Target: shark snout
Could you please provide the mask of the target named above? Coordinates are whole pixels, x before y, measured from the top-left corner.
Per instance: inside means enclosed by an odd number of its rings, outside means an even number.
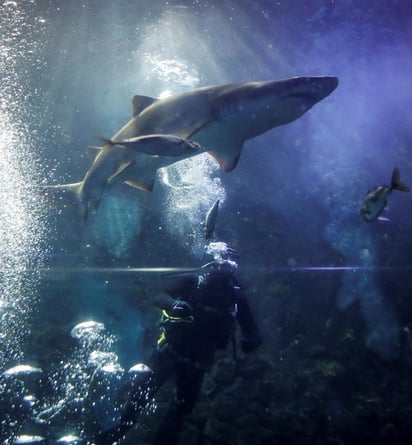
[[[337,77],[327,76],[320,77],[303,77],[291,79],[290,87],[286,93],[287,97],[299,97],[309,102],[313,105],[329,95],[337,88],[339,82]]]
[[[312,93],[314,97],[317,101],[321,100],[326,97],[334,91],[337,87],[339,82],[337,77],[327,76],[322,77],[312,77],[308,78],[310,86],[308,90]]]
[[[198,143],[192,140],[188,140],[187,143],[190,149],[194,151],[197,151],[201,149],[201,145]]]
[[[330,77],[326,77],[320,78],[323,80],[321,80],[319,89],[323,92],[323,97],[325,97],[332,93],[337,87],[339,83],[339,79],[336,77],[328,76]]]

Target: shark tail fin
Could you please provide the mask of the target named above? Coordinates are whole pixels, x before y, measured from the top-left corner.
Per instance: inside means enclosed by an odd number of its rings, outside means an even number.
[[[82,222],[86,222],[88,211],[88,206],[84,204],[81,198],[81,192],[82,182],[77,182],[79,183],[63,184],[64,185],[46,186],[42,187],[41,192],[46,198],[52,201],[63,205],[67,205],[77,209],[79,213]]]
[[[391,182],[391,187],[394,189],[405,192],[409,192],[410,191],[409,187],[402,183],[400,179],[400,173],[398,168],[396,167],[393,172]]]

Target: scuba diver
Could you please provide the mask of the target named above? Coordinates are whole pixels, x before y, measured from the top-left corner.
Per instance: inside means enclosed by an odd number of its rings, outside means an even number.
[[[184,416],[192,411],[199,397],[205,372],[211,368],[214,363],[214,357],[217,350],[225,349],[234,338],[236,323],[240,326],[242,337],[240,346],[243,353],[249,353],[261,345],[262,341],[247,301],[242,295],[234,274],[238,266],[238,254],[221,241],[206,245],[206,253],[214,255],[214,260],[191,272],[185,283],[186,293],[182,296],[182,288],[171,290],[167,300],[158,305],[162,308],[161,333],[155,349],[146,365],[141,365],[144,372],[136,373],[136,377],[131,380],[127,400],[123,407],[119,424],[97,435],[91,442],[96,445],[110,445],[121,440],[136,421],[138,417],[150,403],[158,389],[174,374],[176,381],[175,393],[166,414],[155,436],[153,445],[176,445],[183,426]]]

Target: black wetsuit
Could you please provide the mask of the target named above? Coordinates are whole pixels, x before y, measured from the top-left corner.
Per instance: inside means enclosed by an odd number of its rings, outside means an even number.
[[[136,421],[140,413],[158,390],[170,376],[175,375],[176,381],[176,391],[167,413],[155,437],[154,445],[176,445],[183,425],[184,416],[194,408],[200,392],[205,371],[213,365],[215,350],[224,349],[233,338],[236,322],[240,325],[242,336],[241,348],[245,352],[250,352],[261,344],[257,327],[246,300],[241,294],[237,283],[232,275],[213,274],[197,287],[192,285],[187,297],[181,297],[164,307],[165,320],[162,335],[155,350],[147,363],[153,372],[144,374],[141,378],[133,382],[129,398],[123,410],[120,425],[102,433],[92,441],[97,445],[108,445],[122,438],[126,432]],[[190,311],[181,321],[176,317],[168,318],[167,313],[179,313],[172,309],[180,305],[182,301],[190,304],[183,303]]]

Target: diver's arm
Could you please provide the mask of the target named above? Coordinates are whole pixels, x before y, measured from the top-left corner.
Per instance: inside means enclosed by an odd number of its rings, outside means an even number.
[[[164,309],[170,307],[170,306],[174,300],[172,295],[169,295],[171,294],[165,292],[161,292],[156,295],[153,300],[153,305],[158,308],[160,309]]]

